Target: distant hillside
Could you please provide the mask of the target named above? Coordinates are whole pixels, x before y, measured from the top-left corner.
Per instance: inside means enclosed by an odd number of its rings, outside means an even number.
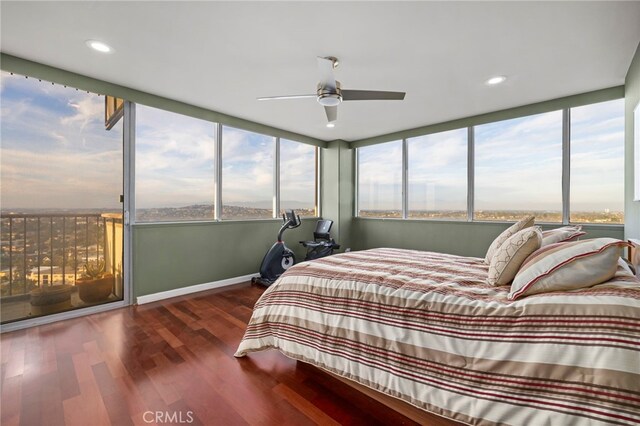
[[[160,221],[214,220],[214,206],[210,204],[197,204],[183,207],[171,207],[136,209],[136,220],[141,222]],[[224,219],[232,220],[253,219],[268,219],[272,218],[272,208],[270,205],[266,208],[236,205],[230,206],[224,205],[222,215]],[[305,208],[302,203],[293,203],[302,207],[294,207],[287,202],[283,202],[283,206],[296,209],[296,212],[301,216],[314,216],[314,209]]]

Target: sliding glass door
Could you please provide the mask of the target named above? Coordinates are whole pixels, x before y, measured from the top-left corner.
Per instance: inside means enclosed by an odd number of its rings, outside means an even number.
[[[1,224],[0,310],[2,324],[124,300],[123,251],[123,126],[121,101],[43,81],[1,72],[1,175],[0,210]]]

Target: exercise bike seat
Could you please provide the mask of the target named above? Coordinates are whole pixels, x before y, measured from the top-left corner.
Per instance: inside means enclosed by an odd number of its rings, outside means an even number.
[[[340,244],[336,244],[335,240],[330,237],[330,232],[333,222],[332,220],[318,220],[313,235],[315,240],[309,241],[299,241],[307,250],[307,255],[305,260],[310,260],[330,255],[334,252],[332,251],[340,248]]]
[[[331,240],[325,241],[300,241],[300,245],[301,244],[306,248],[328,247],[332,247],[335,249],[339,249],[340,245],[335,243],[335,242],[332,238]]]

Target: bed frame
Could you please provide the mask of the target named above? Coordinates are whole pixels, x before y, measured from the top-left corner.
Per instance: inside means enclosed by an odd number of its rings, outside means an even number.
[[[341,382],[353,389],[380,403],[390,409],[408,418],[421,425],[438,426],[462,426],[466,423],[457,422],[423,410],[399,399],[382,393],[353,381],[327,371],[310,364],[297,361],[299,364],[303,364],[306,368],[310,368],[319,374],[328,376]]]

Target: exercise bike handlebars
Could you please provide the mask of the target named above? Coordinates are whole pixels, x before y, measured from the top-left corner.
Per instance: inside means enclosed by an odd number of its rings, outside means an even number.
[[[283,224],[278,233],[277,241],[282,241],[282,236],[283,232],[287,229],[291,229],[296,228],[300,226],[301,222],[299,215],[296,215],[293,210],[289,210],[282,215],[283,219]]]

